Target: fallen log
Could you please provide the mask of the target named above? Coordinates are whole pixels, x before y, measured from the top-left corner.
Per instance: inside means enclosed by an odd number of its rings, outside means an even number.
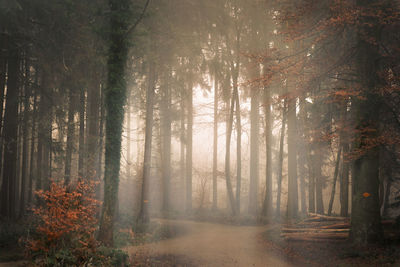
[[[349,229],[335,229],[310,228],[282,228],[281,231],[285,233],[296,233],[305,232],[305,233],[309,232],[328,233],[337,233],[348,232],[351,230]]]
[[[323,242],[336,243],[343,242],[346,240],[344,239],[318,239],[314,238],[300,237],[285,237],[284,240],[287,241],[291,241],[308,242]]]
[[[320,227],[320,228],[325,229],[345,229],[350,228],[350,223],[336,223],[338,224],[325,225]]]
[[[285,237],[298,238],[306,238],[325,239],[347,239],[349,236],[348,232],[340,233],[318,233],[309,232],[305,233],[283,233],[282,232],[281,237],[287,238]]]
[[[329,216],[319,215],[317,216],[316,216],[304,219],[303,222],[315,222],[332,221],[347,221],[350,219],[343,217],[337,217]]]
[[[322,214],[312,213],[308,213],[308,216],[313,217],[317,217],[324,218],[328,220],[348,220],[351,218],[347,217],[331,216],[324,215]]]

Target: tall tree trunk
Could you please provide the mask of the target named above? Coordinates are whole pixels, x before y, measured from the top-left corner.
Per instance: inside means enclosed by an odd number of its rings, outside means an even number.
[[[166,76],[166,82],[164,86],[163,96],[161,101],[161,107],[162,111],[161,116],[162,116],[161,120],[162,144],[162,161],[161,165],[162,169],[163,193],[163,211],[167,213],[170,209],[170,205],[171,169],[171,106],[171,100],[170,77],[169,72]]]
[[[278,164],[278,171],[277,175],[278,179],[277,184],[277,191],[276,210],[276,214],[277,218],[280,218],[281,212],[281,192],[283,173],[283,162],[284,144],[285,130],[286,126],[287,114],[287,101],[288,100],[284,99],[284,105],[282,113],[282,120],[281,124],[280,141],[279,149]]]
[[[4,158],[6,159],[4,162],[3,179],[1,191],[1,215],[6,218],[16,219],[16,214],[15,202],[16,190],[15,186],[16,184],[17,144],[18,126],[18,104],[19,82],[19,70],[20,56],[15,44],[10,41],[8,65],[7,94],[4,118]]]
[[[218,179],[218,172],[217,174],[218,166],[218,78],[217,69],[215,66],[214,81],[214,106],[213,137],[213,171],[212,175],[213,185],[213,196],[212,209],[217,211],[218,207],[218,189],[217,187],[218,183],[217,177]]]
[[[84,168],[85,148],[85,105],[86,99],[85,94],[85,90],[84,88],[80,88],[79,103],[79,135],[78,156],[78,179],[83,179],[84,177]]]
[[[305,178],[307,175],[307,167],[306,169],[307,161],[307,149],[305,128],[305,124],[307,117],[305,106],[306,102],[304,97],[300,97],[299,102],[299,115],[298,124],[299,140],[299,144],[297,154],[298,160],[300,187],[301,213],[304,214],[307,212],[306,197],[306,185]]]
[[[3,140],[4,142],[3,135],[3,115],[4,111],[3,109],[4,105],[5,87],[6,83],[7,61],[7,52],[6,54],[7,48],[7,37],[4,33],[0,37],[0,91],[0,174],[1,176],[3,165]]]
[[[319,214],[324,214],[323,192],[322,175],[322,145],[319,141],[314,151],[313,163],[314,167],[314,171],[313,171],[315,182],[315,186],[316,206],[316,212]]]
[[[340,216],[345,217],[349,216],[348,215],[349,197],[349,163],[347,158],[345,157],[348,155],[349,151],[349,144],[346,142],[344,142],[342,147],[343,151],[342,162],[342,170],[340,182]]]
[[[186,144],[185,135],[186,137],[185,130],[185,103],[184,88],[182,85],[181,92],[180,107],[181,111],[180,126],[180,178],[181,178],[180,182],[181,194],[182,210],[185,210],[186,205],[185,204],[185,196],[186,198],[185,191],[185,142]]]
[[[271,108],[271,100],[270,89],[265,85],[264,92],[264,99],[265,121],[265,131],[266,153],[266,189],[262,212],[263,216],[269,216],[273,213],[272,204],[272,137],[272,131]],[[264,66],[264,75],[266,75],[265,70]]]
[[[67,129],[67,136],[66,151],[65,162],[64,183],[65,185],[69,185],[69,184],[71,180],[71,169],[72,155],[74,142],[75,128],[75,124],[74,120],[75,110],[74,104],[75,100],[73,90],[71,87],[69,90],[68,118]]]
[[[288,99],[288,161],[288,204],[287,213],[289,219],[295,219],[298,215],[298,193],[297,170],[297,136],[296,102],[296,98],[292,97],[291,99]]]
[[[108,59],[107,63],[108,73],[107,85],[105,93],[106,121],[105,167],[104,182],[104,199],[100,223],[99,238],[105,245],[113,246],[113,232],[115,217],[115,207],[118,196],[119,177],[121,152],[121,140],[124,112],[123,108],[126,100],[126,90],[125,69],[128,50],[128,43],[126,35],[128,24],[128,17],[130,17],[130,1],[126,0],[109,0],[110,14],[110,44],[108,52]]]
[[[228,113],[227,121],[226,126],[227,124],[226,143],[225,165],[225,173],[227,192],[230,206],[232,210],[232,215],[236,215],[235,201],[231,182],[230,177],[230,147],[232,130],[233,122],[234,109],[236,96],[236,92],[237,91],[233,90],[231,101],[230,109]]]
[[[235,98],[236,110],[235,114],[236,118],[237,138],[237,171],[236,192],[236,206],[237,214],[240,214],[240,204],[241,182],[241,136],[242,128],[241,123],[240,102],[238,87],[239,63],[239,62],[235,63],[237,64],[236,71],[233,83],[234,83],[234,90],[236,91],[235,95],[236,99]]]
[[[104,148],[103,150],[104,138],[104,131],[105,117],[104,92],[104,88],[102,84],[100,91],[100,112],[99,133],[99,140],[98,159],[97,170],[99,181],[100,179],[100,185],[101,185],[103,169],[103,165],[102,164],[103,160],[103,156]],[[100,189],[98,192],[98,199],[100,199]]]
[[[31,133],[30,154],[30,162],[29,167],[30,165],[29,174],[28,195],[27,203],[30,205],[31,203],[32,205],[33,189],[33,182],[35,174],[34,162],[35,156],[34,158],[35,152],[35,139],[36,127],[37,107],[37,90],[34,90],[33,97],[33,109],[31,114],[32,120]],[[35,80],[35,85],[37,85],[37,74]]]
[[[187,119],[188,117],[187,125],[187,130],[186,143],[187,147],[186,154],[186,211],[191,213],[192,207],[192,163],[193,129],[193,84],[192,77],[189,78],[187,101]]]
[[[360,18],[361,22],[358,29],[357,60],[356,65],[363,90],[362,95],[365,100],[360,98],[354,100],[355,123],[357,132],[354,144],[354,151],[362,151],[362,153],[354,162],[352,179],[353,183],[353,195],[351,221],[350,237],[355,244],[362,245],[380,242],[383,242],[383,233],[381,221],[379,202],[379,146],[370,147],[371,141],[376,141],[379,135],[379,125],[381,101],[378,88],[379,84],[379,68],[378,63],[381,58],[379,51],[379,42],[381,26],[377,17],[375,17],[365,15]],[[376,0],[357,0],[356,3],[359,9],[369,8],[373,8],[380,2]],[[375,42],[370,42],[371,38]]]
[[[249,200],[248,213],[253,215],[257,215],[258,199],[259,170],[259,137],[260,133],[259,128],[259,98],[260,92],[259,83],[255,83],[254,87],[251,88],[251,100],[250,123],[251,121],[250,130],[250,169]]]
[[[93,81],[92,79],[91,85],[88,91],[88,96],[87,100],[88,106],[87,110],[88,116],[87,126],[88,130],[87,141],[87,157],[86,168],[87,170],[86,175],[87,175],[86,179],[89,179],[97,181],[98,179],[98,175],[96,171],[98,156],[99,132],[99,119],[100,97],[100,86],[99,81],[96,76]]]
[[[30,72],[29,70],[30,66],[27,60],[27,55],[25,55],[25,65],[24,69],[25,71],[24,94],[24,100],[23,104],[24,110],[23,116],[22,135],[23,140],[22,143],[22,156],[21,177],[21,181],[20,206],[20,217],[24,215],[26,203],[26,196],[28,175],[28,156],[29,148],[28,136],[29,134],[28,125],[30,110],[30,103],[31,89],[29,84],[30,76]]]
[[[130,94],[128,94],[127,104],[126,111],[126,117],[127,123],[126,130],[127,134],[126,141],[127,146],[126,159],[126,175],[128,179],[130,179],[132,175],[131,174],[131,167],[133,160],[132,162],[131,151],[131,131],[132,133],[131,124],[131,118],[132,114],[131,109],[131,105]]]
[[[342,147],[341,144],[338,149],[337,155],[336,158],[336,164],[334,172],[334,174],[331,191],[331,195],[329,204],[328,209],[328,216],[331,216],[332,212],[333,205],[336,189],[337,177],[338,177],[340,161],[341,157]]]
[[[50,186],[51,168],[51,157],[52,135],[52,109],[51,104],[52,92],[52,88],[48,88],[47,74],[42,74],[42,82],[41,87],[42,85],[41,105],[40,109],[42,122],[41,123],[42,127],[41,131],[42,131],[41,135],[43,140],[42,147],[42,189],[48,190]]]
[[[149,183],[151,168],[151,158],[153,127],[153,107],[155,88],[156,76],[154,63],[150,62],[148,78],[148,86],[146,92],[146,108],[145,131],[145,142],[144,157],[142,179],[141,197],[140,206],[140,210],[137,218],[137,222],[142,223],[148,223],[150,219],[149,216]]]

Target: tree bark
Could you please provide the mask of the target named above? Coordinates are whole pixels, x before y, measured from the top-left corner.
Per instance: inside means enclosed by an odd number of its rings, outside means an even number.
[[[33,192],[33,182],[35,174],[34,162],[35,148],[35,134],[37,130],[36,127],[37,107],[37,90],[34,90],[33,97],[33,108],[31,117],[32,117],[31,135],[30,152],[30,162],[29,167],[30,165],[29,174],[28,195],[27,202],[29,205],[32,204]],[[35,80],[35,85],[37,85],[37,74]]]
[[[266,189],[263,207],[262,216],[269,216],[273,213],[272,206],[272,137],[272,131],[271,108],[271,97],[270,88],[266,87],[264,89],[264,95],[265,125],[265,131],[266,153]],[[264,71],[265,73],[265,68]]]
[[[104,182],[104,199],[100,223],[99,236],[99,240],[109,246],[113,246],[113,232],[115,217],[115,208],[118,197],[118,193],[121,151],[121,140],[124,112],[123,108],[126,100],[126,90],[125,69],[128,50],[128,42],[126,37],[126,33],[128,29],[128,23],[127,19],[130,15],[130,1],[126,0],[109,0],[110,14],[110,44],[108,52],[108,59],[107,63],[108,73],[107,85],[105,93],[106,121],[105,167]]]
[[[284,150],[283,152],[284,146],[284,141],[286,124],[287,116],[287,101],[288,100],[284,99],[284,104],[282,114],[281,130],[280,135],[280,144],[279,148],[278,165],[278,171],[277,175],[278,179],[277,184],[277,191],[276,210],[276,214],[277,218],[280,218],[281,212],[281,192],[283,173],[283,156]]]
[[[88,127],[87,144],[87,157],[86,168],[87,170],[86,175],[86,179],[97,181],[98,179],[98,175],[96,171],[98,156],[99,132],[99,119],[100,97],[100,86],[99,82],[95,76],[88,91],[88,96],[87,100],[88,106],[87,112],[88,114],[87,129]]]
[[[340,216],[345,217],[349,216],[348,215],[349,193],[349,163],[347,158],[346,157],[349,152],[349,144],[345,141],[342,148],[343,149],[342,164],[343,164],[340,182]]]
[[[233,90],[231,101],[230,109],[228,113],[227,122],[226,144],[225,165],[225,173],[227,192],[230,206],[232,210],[232,215],[236,215],[235,201],[231,182],[230,177],[230,147],[232,130],[233,122],[234,109],[236,96],[236,92],[237,91]]]
[[[240,214],[240,205],[241,183],[241,135],[242,129],[241,122],[240,105],[240,101],[238,87],[239,63],[237,60],[236,64],[237,64],[235,72],[236,72],[233,81],[234,85],[233,86],[236,93],[235,94],[235,98],[236,110],[235,114],[236,118],[237,138],[237,165],[236,196],[236,206],[235,204],[237,214]]]
[[[297,170],[297,136],[296,102],[296,98],[291,98],[293,99],[288,99],[288,159],[288,206],[287,213],[289,219],[295,219],[298,215],[298,193]]]
[[[186,144],[185,135],[186,137],[185,128],[185,98],[184,94],[185,94],[184,86],[182,86],[181,91],[180,108],[181,112],[180,125],[180,172],[181,198],[182,210],[185,210],[186,205],[185,204],[185,196],[186,198],[185,189],[185,142]]]
[[[259,83],[255,83],[254,87],[251,88],[251,100],[250,123],[251,123],[250,128],[250,168],[249,201],[249,205],[248,210],[249,214],[255,215],[257,214],[258,198],[259,171],[259,137],[260,133],[259,128],[259,96],[260,94]]]
[[[75,100],[73,90],[71,87],[69,90],[68,118],[67,129],[67,136],[66,151],[65,162],[64,183],[65,185],[69,185],[69,184],[71,180],[71,171],[72,155],[74,142],[75,128],[75,120],[74,122],[75,108],[74,104]]]
[[[30,67],[29,63],[27,59],[27,55],[25,53],[25,65],[24,69],[25,71],[24,92],[23,111],[22,140],[22,156],[21,177],[21,181],[20,206],[20,212],[19,217],[23,216],[25,212],[26,202],[26,198],[28,174],[28,158],[29,146],[28,137],[29,133],[28,126],[30,110],[30,105],[31,89],[29,83],[30,77],[30,73],[29,69]]]
[[[214,116],[213,127],[214,125],[213,132],[213,171],[212,175],[213,185],[213,196],[212,209],[217,211],[218,207],[218,190],[217,186],[218,186],[217,180],[218,176],[217,169],[218,171],[218,80],[217,67],[215,67],[214,78]]]
[[[187,117],[188,119],[187,124],[186,147],[187,145],[186,156],[186,211],[191,213],[192,207],[192,157],[193,135],[193,84],[192,77],[189,78],[187,101]]]
[[[146,92],[146,110],[145,133],[145,143],[144,156],[143,169],[142,184],[141,193],[140,210],[137,218],[137,222],[146,224],[150,221],[149,214],[149,183],[151,168],[151,156],[153,128],[153,107],[155,88],[156,76],[154,63],[150,61],[148,80],[148,86]]]
[[[17,145],[18,125],[18,105],[19,83],[19,74],[20,54],[15,45],[10,45],[14,43],[10,41],[8,64],[7,94],[4,118],[4,157],[6,160],[4,161],[3,178],[1,193],[1,215],[6,218],[12,219],[16,219],[16,206],[15,208],[16,184]]]
[[[307,161],[307,148],[306,139],[307,141],[305,130],[305,123],[307,119],[307,115],[305,106],[306,102],[304,96],[299,98],[299,115],[298,124],[299,140],[299,144],[297,154],[298,160],[300,187],[301,213],[304,214],[307,212],[306,197],[306,182],[305,182],[307,174],[307,167],[306,169]]]
[[[85,105],[86,99],[85,94],[85,90],[84,88],[80,88],[79,103],[79,135],[78,156],[78,179],[83,179],[85,174],[84,173],[84,169],[85,147]]]
[[[171,177],[171,99],[170,76],[169,72],[166,76],[166,79],[163,92],[163,96],[161,102],[161,116],[162,146],[162,170],[163,192],[163,206],[162,208],[165,213],[169,212],[170,208],[170,199]]]
[[[379,41],[381,25],[380,25],[377,17],[370,17],[364,15],[360,18],[361,22],[358,29],[357,60],[356,66],[363,90],[361,93],[364,99],[354,99],[355,124],[357,132],[354,144],[355,151],[361,151],[361,155],[355,160],[353,168],[353,193],[350,236],[353,242],[358,245],[365,245],[373,243],[379,243],[383,241],[383,233],[381,221],[379,202],[379,145],[370,146],[371,142],[376,142],[379,135],[379,125],[381,101],[378,88],[379,84],[379,67],[378,63],[381,58],[379,51]],[[359,9],[368,8],[374,8],[379,1],[375,0],[357,0],[356,3]],[[370,42],[371,38],[375,42]]]
[[[333,205],[336,189],[337,177],[338,177],[340,161],[341,157],[342,147],[341,144],[338,149],[337,155],[336,158],[336,164],[334,172],[334,174],[331,191],[331,195],[329,204],[328,209],[328,216],[331,216],[332,212]]]

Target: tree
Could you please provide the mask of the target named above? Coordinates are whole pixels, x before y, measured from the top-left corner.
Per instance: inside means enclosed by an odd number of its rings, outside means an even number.
[[[115,209],[117,198],[119,180],[121,143],[122,128],[126,95],[125,68],[128,50],[128,42],[126,34],[128,33],[129,19],[131,12],[130,1],[124,0],[109,0],[110,16],[110,23],[109,46],[107,63],[108,73],[108,78],[105,93],[105,105],[107,113],[106,118],[105,166],[104,183],[104,201],[100,223],[99,240],[108,245],[113,245],[113,232]]]

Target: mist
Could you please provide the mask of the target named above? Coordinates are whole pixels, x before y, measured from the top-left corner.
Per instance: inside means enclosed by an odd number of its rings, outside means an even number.
[[[0,5],[0,266],[26,266],[234,266],[365,265],[398,264],[400,232],[399,103],[399,1],[367,0],[352,1],[170,0],[106,0],[82,1],[8,0]]]

